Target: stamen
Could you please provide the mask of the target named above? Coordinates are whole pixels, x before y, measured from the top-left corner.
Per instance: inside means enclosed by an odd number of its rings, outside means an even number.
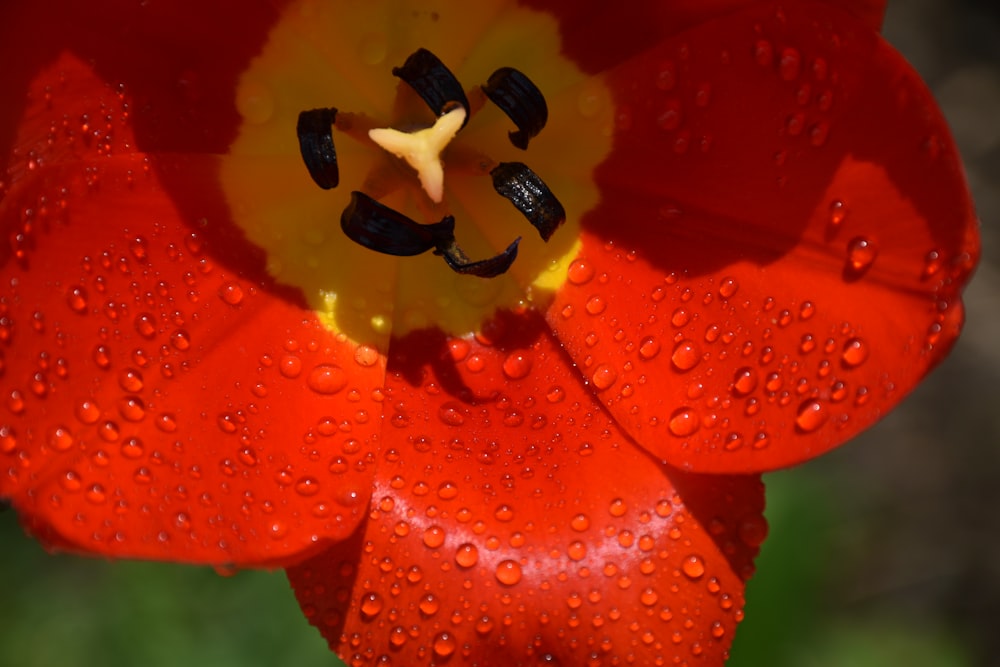
[[[547,105],[543,94],[528,77],[514,68],[504,67],[495,71],[482,88],[487,97],[513,121],[519,130],[508,133],[511,143],[516,147],[526,151],[530,139],[538,135],[546,125],[548,114]]]
[[[490,278],[503,274],[509,269],[517,255],[520,236],[501,253],[489,259],[472,261],[458,245],[454,235],[454,218],[450,215],[435,223],[421,224],[359,192],[353,191],[351,201],[341,216],[341,226],[346,236],[360,245],[380,253],[397,256],[415,256],[434,249],[434,254],[443,256],[450,268],[458,273]]]
[[[437,118],[433,126],[411,133],[402,132],[392,128],[369,129],[369,137],[380,146],[398,157],[405,159],[410,166],[416,170],[421,184],[428,195],[436,204],[443,200],[443,167],[439,155],[461,128],[467,116],[465,108],[457,107]]]
[[[392,69],[392,74],[409,84],[437,116],[443,115],[457,104],[467,110],[470,104],[460,83],[447,67],[432,53],[424,48],[420,48],[408,57],[403,66]],[[463,119],[462,128],[467,121],[467,117]]]
[[[556,229],[564,222],[566,217],[564,208],[542,180],[525,164],[518,162],[500,163],[490,172],[495,190],[510,201],[539,232],[543,241],[548,241]]]
[[[454,218],[448,215],[439,222],[430,224],[420,224],[401,213],[378,202],[361,192],[355,191],[351,193],[351,201],[342,213],[341,226],[347,237],[365,247],[380,253],[396,256],[415,256],[439,247],[444,247],[454,241]]]
[[[339,182],[339,172],[336,152],[332,135],[332,127],[336,118],[337,108],[319,108],[301,112],[299,115],[296,129],[298,137],[301,155],[314,182],[325,190],[336,187]]]

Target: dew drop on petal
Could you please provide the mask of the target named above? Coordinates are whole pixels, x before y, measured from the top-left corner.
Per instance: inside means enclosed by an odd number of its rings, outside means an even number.
[[[656,357],[659,353],[661,349],[661,345],[657,339],[652,337],[646,337],[640,342],[639,351],[639,357],[645,360],[650,360]]]
[[[532,359],[530,355],[522,352],[515,352],[506,356],[503,362],[502,367],[503,372],[506,377],[512,380],[524,379],[531,371],[532,365]]]
[[[86,290],[81,286],[77,285],[70,288],[67,292],[67,303],[72,311],[82,314],[86,313],[88,304]]]
[[[704,560],[698,555],[693,554],[686,557],[682,562],[681,569],[685,576],[691,579],[700,579],[705,573],[705,567]]]
[[[798,410],[795,422],[797,427],[804,432],[811,432],[815,431],[823,425],[829,416],[829,412],[825,405],[819,401],[815,400],[810,400],[803,403]]]
[[[607,389],[613,385],[617,379],[617,373],[613,367],[609,364],[600,364],[595,370],[592,376],[593,385],[599,390],[603,390]]]
[[[567,277],[569,282],[575,285],[583,285],[591,281],[595,274],[595,270],[592,265],[585,260],[580,259],[573,262],[568,269]]]
[[[244,297],[244,292],[241,286],[236,283],[227,283],[220,288],[219,295],[224,302],[232,306],[238,306],[242,301]]]
[[[453,634],[448,632],[442,632],[435,635],[432,646],[434,654],[442,659],[451,656],[455,651],[457,647],[457,642]]]
[[[842,355],[842,359],[845,365],[852,368],[859,366],[867,360],[869,353],[869,349],[866,343],[860,338],[852,338],[847,341],[844,346]]]
[[[864,273],[871,267],[875,260],[877,255],[877,249],[875,245],[871,240],[864,237],[855,237],[848,243],[847,252],[847,269],[849,273],[856,276]]]
[[[338,366],[329,364],[322,364],[314,367],[307,377],[307,385],[315,392],[322,395],[330,395],[338,393],[346,387],[348,383],[348,377],[344,370]]]
[[[496,578],[500,583],[511,587],[521,581],[522,575],[522,570],[520,564],[515,561],[507,559],[499,563],[496,569],[495,574]]]
[[[695,412],[690,407],[683,407],[674,411],[671,415],[668,425],[670,432],[677,437],[686,437],[691,435],[697,431],[699,427],[699,421]]]
[[[757,388],[758,378],[757,374],[751,367],[740,367],[735,373],[733,384],[733,390],[736,395],[741,397],[746,396],[753,392]]]
[[[478,561],[478,549],[474,544],[466,543],[458,547],[455,557],[455,560],[458,565],[463,568],[469,568],[475,565]]]
[[[686,339],[677,343],[671,357],[671,362],[676,369],[683,371],[687,371],[695,367],[699,362],[700,358],[700,354],[695,343]]]
[[[383,607],[383,601],[379,594],[373,592],[363,595],[360,606],[360,613],[365,620],[372,620],[380,613]]]
[[[445,542],[445,530],[439,526],[433,525],[426,529],[423,534],[423,543],[429,548],[438,548]]]

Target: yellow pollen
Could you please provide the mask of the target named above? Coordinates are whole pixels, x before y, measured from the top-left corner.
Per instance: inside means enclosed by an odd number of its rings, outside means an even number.
[[[438,117],[433,126],[415,132],[409,133],[390,128],[370,129],[369,136],[372,140],[387,151],[405,160],[417,173],[421,185],[431,199],[437,204],[443,200],[443,166],[439,155],[461,128],[467,115],[464,107],[458,107]]]

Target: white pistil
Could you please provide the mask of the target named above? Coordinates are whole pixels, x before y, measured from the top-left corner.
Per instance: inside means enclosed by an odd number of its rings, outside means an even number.
[[[462,107],[458,107],[437,118],[433,126],[415,132],[409,133],[390,128],[369,129],[369,137],[380,146],[389,152],[405,160],[417,173],[421,185],[431,199],[436,203],[441,203],[443,196],[443,169],[440,154],[461,128],[466,118],[466,110]]]

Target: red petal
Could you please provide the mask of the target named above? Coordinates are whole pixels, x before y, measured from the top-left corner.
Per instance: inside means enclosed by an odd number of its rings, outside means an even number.
[[[774,6],[764,0],[649,0],[629,3],[627,12],[620,5],[602,0],[526,0],[523,4],[552,13],[558,18],[564,53],[568,54],[585,72],[598,73],[615,66],[627,59],[657,45],[661,41],[718,18],[756,6]],[[885,0],[822,0],[852,14],[876,30],[880,29],[886,4]]]
[[[274,285],[264,269],[264,256],[237,233],[213,190],[214,174],[207,158],[170,159],[172,192],[165,191],[161,172],[169,164],[133,152],[137,139],[128,121],[130,98],[104,85],[86,65],[66,54],[34,80],[0,209],[3,238],[11,243],[1,270],[0,315],[4,386],[0,419],[0,496],[11,499],[29,528],[52,545],[101,554],[217,563],[284,564],[353,531],[368,500],[374,468],[364,461],[373,444],[381,406],[376,388],[384,377],[384,358],[374,349],[332,337],[295,292]]]
[[[956,153],[941,115],[918,78],[874,31],[819,3],[777,12],[768,7],[721,19],[666,42],[613,72],[609,79],[618,107],[614,151],[595,173],[603,202],[583,217],[583,249],[547,316],[594,390],[627,431],[650,451],[675,465],[702,471],[752,471],[785,466],[817,455],[852,436],[884,415],[947,353],[963,322],[960,294],[978,254],[976,223]]]
[[[478,341],[417,334],[393,343],[386,399],[387,419],[370,519],[355,539],[288,570],[305,613],[349,664],[439,664],[450,657],[460,664],[526,664],[530,659],[574,666],[614,658],[639,664],[670,664],[699,659],[712,665],[722,661],[742,613],[743,584],[767,527],[762,517],[763,489],[758,477],[692,476],[661,465],[633,445],[572,375],[569,361],[536,314],[500,317]],[[435,360],[421,363],[433,348],[442,350]]]

